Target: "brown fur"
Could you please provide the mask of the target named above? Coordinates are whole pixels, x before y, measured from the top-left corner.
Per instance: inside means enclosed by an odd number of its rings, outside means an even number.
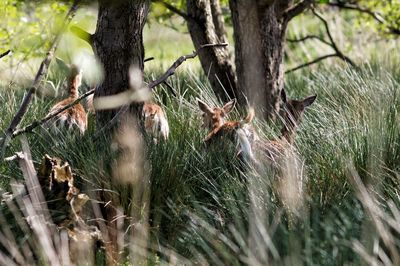
[[[217,129],[224,124],[226,115],[234,108],[236,101],[235,99],[228,102],[221,108],[218,107],[210,108],[207,104],[200,100],[198,100],[198,103],[199,107],[203,112],[202,116],[203,120],[203,127],[208,129],[208,130],[212,131]]]
[[[284,121],[284,125],[281,131],[281,136],[274,140],[260,139],[252,144],[253,150],[258,151],[265,158],[269,161],[275,162],[285,151],[289,147],[293,145],[298,125],[301,121],[303,115],[306,108],[312,104],[316,100],[316,95],[308,97],[302,100],[288,100],[286,94],[282,89],[281,96],[283,103],[283,113],[282,117]]]
[[[169,134],[169,126],[164,112],[160,106],[154,103],[144,103],[143,108],[143,113],[144,119],[145,129],[147,133],[152,135],[156,143],[158,142],[158,138],[160,137],[167,141]]]
[[[54,119],[54,123],[55,127],[65,128],[72,129],[75,125],[79,130],[82,135],[86,131],[87,125],[87,115],[82,105],[79,103],[66,110],[57,115]],[[59,102],[52,107],[49,114],[57,112],[62,108],[71,103],[77,99],[79,95],[78,89],[81,84],[81,74],[79,70],[76,66],[72,66],[69,78],[68,89],[69,97]]]
[[[155,142],[157,143],[160,136],[163,140],[167,140],[169,136],[169,127],[167,119],[162,107],[154,103],[144,103],[142,113],[144,118],[145,130],[148,134],[152,135]],[[89,112],[95,114],[95,110],[93,102],[93,93],[87,97],[86,106]]]
[[[71,71],[68,82],[68,89],[69,97],[72,98],[77,99],[79,96],[79,90],[78,92],[79,87],[81,84],[81,79],[82,77],[81,72],[77,66],[73,65],[71,68]]]
[[[298,124],[300,123],[306,107],[312,104],[316,98],[316,95],[308,97],[302,100],[288,100],[285,92],[283,89],[281,95],[284,104],[283,111],[284,126],[281,131],[281,136],[275,140],[261,139],[259,138],[254,129],[250,124],[254,116],[254,111],[249,113],[245,120],[239,121],[230,121],[221,123],[223,120],[220,113],[222,108],[200,108],[204,112],[203,117],[205,122],[204,115],[208,116],[208,120],[213,122],[205,141],[208,144],[214,141],[219,141],[223,138],[227,138],[234,142],[238,135],[238,130],[243,130],[243,134],[238,138],[240,146],[239,154],[243,152],[245,157],[255,161],[253,151],[257,151],[259,153],[269,161],[275,161],[285,150],[285,149],[293,144]],[[212,112],[209,110],[216,110],[220,112],[213,111]]]
[[[228,139],[233,142],[236,142],[237,139],[240,145],[237,155],[240,154],[244,148],[250,154],[251,145],[249,141],[250,138],[253,142],[257,138],[254,128],[250,124],[254,117],[254,110],[251,109],[249,113],[245,119],[241,121],[229,121],[225,122],[225,118],[228,113],[232,110],[235,104],[235,99],[227,103],[221,108],[217,107],[211,108],[206,104],[198,99],[199,108],[203,111],[203,126],[209,129],[207,136],[204,141],[208,145],[213,142],[220,141],[223,139]],[[242,135],[237,134],[238,130],[241,130]],[[243,143],[242,139],[245,139],[246,144]]]

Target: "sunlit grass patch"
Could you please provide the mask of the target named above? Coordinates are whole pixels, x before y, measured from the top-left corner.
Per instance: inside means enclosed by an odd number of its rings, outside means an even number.
[[[165,109],[171,130],[169,140],[156,145],[150,140],[144,142],[145,161],[149,192],[148,199],[139,211],[139,221],[148,223],[147,255],[148,261],[172,261],[176,258],[178,264],[186,259],[196,263],[225,264],[311,264],[324,265],[359,264],[368,258],[366,254],[379,258],[388,247],[382,236],[382,231],[370,222],[377,218],[394,238],[395,249],[399,249],[399,239],[392,224],[384,222],[384,217],[389,223],[399,208],[400,134],[400,109],[399,78],[395,71],[383,64],[379,69],[372,63],[357,70],[346,68],[321,68],[319,72],[294,73],[286,77],[286,89],[290,97],[297,99],[313,94],[319,95],[315,104],[306,111],[295,141],[296,160],[288,161],[286,172],[302,178],[304,191],[295,204],[281,197],[282,188],[272,169],[266,168],[261,171],[248,171],[235,156],[235,145],[230,143],[208,147],[203,142],[207,132],[201,126],[201,116],[196,97],[212,105],[222,105],[212,93],[205,76],[197,72],[183,71],[167,80],[176,92],[174,97],[165,85],[156,88],[154,100]],[[83,192],[93,195],[104,193],[117,201],[124,213],[124,261],[131,259],[128,251],[132,246],[130,240],[132,212],[138,201],[136,187],[115,182],[115,168],[122,153],[113,146],[117,136],[111,140],[96,135],[95,118],[90,116],[89,129],[83,138],[67,134],[53,135],[44,129],[36,128],[32,134],[27,134],[32,157],[36,166],[45,153],[67,160],[73,168]],[[23,91],[0,89],[0,98],[9,104],[0,106],[3,116],[0,122],[2,130],[6,127],[21,102]],[[46,98],[35,98],[23,122],[23,126],[47,113],[54,100]],[[11,179],[22,180],[22,174],[16,162],[2,162],[0,166],[1,186],[7,189]],[[260,136],[271,138],[279,136],[280,120],[274,126],[257,119],[254,124]],[[360,197],[362,189],[355,181],[357,176],[366,184],[366,189],[378,204],[373,206],[379,215],[374,218],[365,204],[366,196]],[[7,152],[7,156],[21,150],[20,142],[15,138]],[[241,119],[246,110],[240,107],[230,114],[230,119]],[[360,246],[358,242],[378,245],[381,251],[380,255],[373,254],[374,249]],[[146,80],[153,80],[163,69],[147,75]],[[395,255],[394,251],[384,254]]]

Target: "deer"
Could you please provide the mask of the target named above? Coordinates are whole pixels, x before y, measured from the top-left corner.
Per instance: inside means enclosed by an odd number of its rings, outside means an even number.
[[[299,161],[296,155],[291,148],[293,147],[297,130],[305,111],[316,99],[316,95],[309,96],[301,100],[288,99],[285,90],[281,90],[281,97],[283,104],[281,117],[284,122],[280,136],[274,139],[270,139],[258,137],[251,124],[254,117],[254,109],[250,109],[246,118],[240,121],[224,121],[224,117],[220,118],[221,108],[216,110],[220,112],[214,112],[215,108],[207,108],[201,107],[204,121],[213,121],[213,126],[205,139],[205,143],[220,142],[226,138],[236,144],[237,156],[244,166],[244,170],[249,169],[254,169],[256,173],[260,174],[269,173],[273,174],[272,184],[281,200],[283,208],[287,211],[289,222],[293,224],[294,218],[293,214],[299,215],[298,211],[301,207],[303,194],[303,187],[304,177],[298,170]],[[251,187],[263,186],[263,183],[258,181],[260,179],[252,179],[249,183]]]
[[[142,115],[144,119],[144,128],[147,135],[152,136],[155,144],[157,144],[160,138],[166,141],[169,136],[169,130],[170,132],[168,121],[164,112],[161,106],[155,103],[146,102],[143,104]],[[86,105],[89,112],[95,114],[95,109],[93,103],[93,99],[94,95],[92,94],[87,97]]]
[[[153,136],[153,141],[157,144],[160,137],[165,141],[169,138],[169,125],[162,107],[154,103],[149,103],[145,102],[143,106],[142,116],[144,117],[144,124],[146,133]]]
[[[204,141],[208,145],[216,141],[221,141],[221,139],[226,137],[233,142],[238,142],[239,147],[238,155],[244,150],[246,150],[245,154],[252,154],[251,147],[251,143],[255,142],[258,138],[258,137],[253,127],[250,124],[254,117],[254,109],[250,109],[246,117],[240,121],[225,121],[226,116],[232,111],[237,101],[234,99],[226,103],[221,107],[210,107],[204,102],[198,99],[198,106],[203,113],[202,116],[203,122],[202,127],[208,129],[209,131]]]
[[[281,116],[283,121],[283,125],[280,136],[273,140],[267,139],[260,139],[252,145],[253,150],[258,150],[265,156],[268,161],[272,162],[276,162],[279,157],[289,148],[293,146],[299,124],[300,124],[305,111],[311,104],[313,104],[317,96],[317,95],[309,96],[301,100],[288,99],[286,93],[285,89],[281,89],[281,99],[283,103],[282,110],[283,111]]]
[[[75,128],[79,129],[80,134],[83,135],[87,128],[87,115],[85,109],[79,102],[73,106],[56,115],[52,121],[54,127],[59,129],[66,128],[69,130],[71,130]],[[67,105],[75,101],[79,96],[79,88],[81,84],[82,78],[82,72],[76,65],[72,65],[70,69],[70,73],[68,79],[68,97],[65,99],[55,104],[50,110],[48,116],[54,114]]]
[[[235,102],[234,100],[227,103],[221,108],[211,108],[203,102],[198,100],[199,107],[203,112],[203,127],[210,129],[204,141],[208,144],[215,141],[219,141],[223,138],[227,138],[233,142],[236,142],[238,147],[237,155],[248,162],[254,162],[266,160],[270,162],[275,162],[285,149],[293,145],[297,129],[306,108],[310,106],[315,100],[317,96],[315,95],[307,97],[302,100],[293,100],[287,98],[285,90],[281,89],[281,97],[283,104],[283,113],[282,117],[284,121],[284,125],[281,131],[281,135],[276,139],[271,140],[259,137],[251,123],[255,115],[254,109],[250,108],[247,117],[240,121],[231,121],[225,122],[225,116],[233,109]],[[265,158],[256,158],[255,151],[259,155]]]

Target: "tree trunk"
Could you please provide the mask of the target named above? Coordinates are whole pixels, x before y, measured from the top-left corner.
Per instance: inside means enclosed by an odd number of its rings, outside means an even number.
[[[243,102],[243,95],[237,89],[237,80],[232,62],[231,61],[228,47],[218,47],[200,48],[205,44],[212,44],[224,42],[227,40],[222,21],[221,13],[218,0],[212,0],[214,13],[212,11],[210,0],[187,0],[188,27],[194,46],[197,51],[203,69],[207,75],[213,90],[217,96],[226,101],[230,98],[237,98],[239,102]]]
[[[286,15],[286,11],[294,7],[293,1],[277,0],[273,1],[259,0],[230,0],[230,8],[232,13],[232,17],[234,32],[236,64],[239,90],[243,90],[248,98],[251,105],[256,106],[257,110],[261,110],[263,118],[274,119],[279,109],[279,96],[284,84],[284,71],[283,60],[285,35],[288,22],[291,18]],[[308,5],[303,6],[298,10],[304,10]]]
[[[149,8],[149,0],[136,0],[116,1],[100,0],[96,31],[93,37],[93,42],[94,52],[102,64],[104,72],[104,80],[100,86],[95,90],[95,97],[110,95],[118,93],[128,89],[129,83],[129,70],[130,66],[138,67],[143,73],[144,65],[144,51],[142,34]],[[101,128],[105,125],[114,117],[118,110],[105,111],[97,111],[96,116],[99,128]],[[138,116],[140,114],[141,104],[133,104],[130,111]]]
[[[284,67],[283,63],[285,35],[287,27],[287,23],[285,21],[279,14],[281,12],[274,4],[270,7],[265,9],[263,13],[260,14],[261,20],[261,41],[262,39],[261,47],[262,47],[264,63],[263,76],[266,82],[266,86],[263,92],[265,94],[266,100],[264,103],[266,110],[265,116],[274,120],[276,115],[279,110],[280,100],[280,93],[284,86]]]
[[[266,85],[266,81],[264,77],[264,60],[262,54],[262,47],[260,31],[260,22],[258,16],[259,15],[256,0],[230,0],[230,6],[234,31],[235,51],[235,59],[239,90],[241,90],[247,97],[250,105],[258,107],[263,107],[267,101],[265,91]]]
[[[221,8],[219,0],[210,0],[210,4],[212,17],[214,26],[215,28],[215,32],[219,40],[219,42],[224,43],[228,42],[227,33],[226,31],[224,22]]]
[[[94,97],[104,96],[116,94],[124,91],[129,88],[129,70],[131,66],[136,67],[143,73],[144,65],[144,51],[142,34],[149,8],[149,0],[121,0],[117,1],[99,0],[99,7],[96,31],[92,39],[94,51],[103,66],[104,74],[104,79],[101,85],[96,89]],[[108,243],[106,244],[107,262],[108,266],[118,264],[119,256],[117,238],[118,234],[117,223],[115,218],[117,214],[114,208],[103,208],[104,214],[107,221],[108,231]],[[104,128],[122,107],[114,110],[100,110],[96,111],[97,126],[100,129]],[[131,104],[129,111],[135,117],[140,118],[142,104]],[[106,202],[111,201],[114,206],[118,206],[119,200],[113,196],[106,196]],[[106,134],[110,134],[119,126],[118,123],[111,127],[107,126]],[[138,123],[139,119],[133,119]]]

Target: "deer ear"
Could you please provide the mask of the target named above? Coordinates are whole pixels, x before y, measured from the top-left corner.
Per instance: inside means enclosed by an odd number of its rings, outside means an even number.
[[[288,102],[286,92],[284,88],[282,88],[281,93],[281,98],[284,104],[285,103],[286,104]]]
[[[198,100],[198,104],[201,111],[203,111],[203,112],[208,114],[213,113],[213,111],[207,104],[202,101],[198,99],[197,102]]]
[[[233,109],[236,103],[236,99],[232,99],[232,100],[226,103],[223,107],[224,113],[227,114]]]
[[[314,96],[310,96],[304,99],[303,101],[304,107],[308,107],[309,106],[314,102],[317,97],[317,95],[312,95]]]

